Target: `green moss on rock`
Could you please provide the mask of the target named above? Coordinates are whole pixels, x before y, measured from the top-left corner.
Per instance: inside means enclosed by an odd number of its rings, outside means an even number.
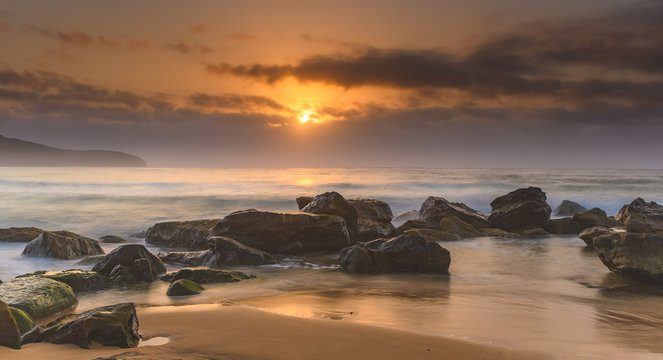
[[[186,279],[179,279],[170,285],[167,291],[167,296],[184,296],[198,294],[205,289],[199,284],[193,281]]]
[[[18,327],[10,309],[7,304],[0,300],[0,346],[5,346],[10,347],[16,349],[20,349],[21,341],[21,336]]]
[[[22,277],[0,284],[0,300],[4,301],[10,306],[20,309],[27,313],[33,319],[39,319],[53,315],[69,309],[76,305],[78,301],[71,287],[64,283],[39,276],[29,276],[27,277]]]
[[[255,276],[246,274],[242,272],[238,271],[209,268],[184,268],[164,275],[161,279],[164,281],[175,281],[181,279],[187,279],[201,284],[237,282],[243,280],[255,278]]]
[[[34,328],[35,324],[28,314],[21,310],[16,308],[10,307],[10,310],[15,320],[21,335],[22,335]]]

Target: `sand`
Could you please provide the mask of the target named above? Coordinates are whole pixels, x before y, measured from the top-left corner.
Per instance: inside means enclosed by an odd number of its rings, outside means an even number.
[[[392,329],[338,320],[298,318],[270,313],[245,306],[200,305],[139,308],[140,331],[146,338],[164,336],[171,340],[166,345],[124,349],[97,346],[89,350],[79,348],[73,345],[29,344],[19,351],[0,347],[0,359],[6,360],[23,359],[44,359],[55,360],[92,359],[96,357],[127,353],[127,358],[168,360],[175,359],[331,359],[335,360],[364,359],[550,359],[546,354],[473,343],[461,340],[424,335]]]

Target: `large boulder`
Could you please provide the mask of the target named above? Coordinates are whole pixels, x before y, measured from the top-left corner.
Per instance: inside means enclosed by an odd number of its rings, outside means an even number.
[[[193,281],[186,279],[180,279],[171,283],[166,293],[167,296],[186,296],[199,294],[205,289],[201,285]]]
[[[28,314],[21,310],[16,308],[10,307],[10,310],[19,330],[21,336],[35,327],[35,324]]]
[[[216,225],[219,219],[212,220],[175,221],[158,223],[149,228],[146,233],[146,243],[155,244],[167,247],[183,248],[193,250],[201,250],[207,248],[207,237],[209,237],[211,229]]]
[[[386,202],[374,199],[358,199],[347,200],[354,207],[357,213],[357,227],[355,237],[355,241],[366,241],[386,237],[393,235],[395,228],[391,222],[393,215],[391,208]]]
[[[24,242],[26,243],[31,241],[41,234],[44,230],[38,228],[32,227],[13,227],[11,228],[4,228],[0,229],[0,242]]]
[[[161,260],[165,262],[173,262],[180,263],[192,266],[203,266],[216,267],[246,265],[254,265],[273,264],[277,262],[274,257],[266,252],[246,246],[230,238],[219,236],[213,236],[208,239],[210,249],[202,251],[172,252],[165,252],[158,255]]]
[[[638,198],[629,203],[631,204],[624,205],[617,216],[617,220],[623,222],[628,232],[641,233],[656,233],[663,234],[663,205],[660,205],[655,202],[645,202],[642,198]]]
[[[120,246],[108,254],[103,260],[93,267],[92,271],[108,276],[115,282],[123,283],[151,282],[166,272],[165,266],[161,260],[146,249],[143,245],[135,244],[128,244]]]
[[[345,221],[348,227],[352,232],[356,231],[358,216],[356,208],[347,200],[343,196],[336,192],[327,192],[316,196],[300,211],[308,213],[322,215],[334,215],[342,217]]]
[[[340,255],[339,262],[344,271],[356,273],[392,273],[405,272],[438,273],[447,274],[451,260],[449,251],[445,249],[436,242],[430,242],[419,236],[407,235],[403,235],[390,239],[379,239],[366,243],[356,244],[342,250]]]
[[[72,233],[68,232],[54,232],[44,231],[37,237],[28,243],[23,251],[22,255],[32,257],[46,257],[60,259],[73,259],[91,255],[103,254],[104,252],[96,240]]]
[[[415,220],[419,219],[419,210],[411,210],[399,214],[395,216],[392,220],[392,224],[397,227],[409,220]]]
[[[610,233],[611,231],[609,228],[601,226],[596,226],[585,229],[579,233],[578,237],[584,241],[589,248],[593,248],[593,241],[600,236]]]
[[[76,292],[95,291],[105,289],[109,287],[111,283],[111,279],[105,275],[90,271],[84,271],[76,269],[71,270],[59,271],[52,271],[37,275],[67,284]]]
[[[648,233],[635,233],[610,231],[593,239],[593,245],[599,258],[606,267],[613,272],[624,274],[644,276],[659,279],[663,279],[663,235]]]
[[[8,305],[4,302],[0,300],[0,346],[4,346],[16,349],[20,349],[21,343],[21,335],[19,329],[12,313]]]
[[[479,211],[473,209],[462,203],[453,203],[443,198],[430,196],[424,201],[419,212],[421,220],[422,220],[437,228],[439,225],[441,220],[446,217],[454,216],[478,229],[488,227],[487,216]]]
[[[47,342],[57,344],[74,344],[80,347],[88,349],[93,342],[106,346],[115,346],[123,348],[137,347],[140,339],[138,332],[139,324],[134,303],[123,303],[98,308],[79,314],[66,315],[54,321],[43,327],[36,327],[23,336],[23,344],[42,342]]]
[[[595,226],[612,227],[621,225],[621,223],[613,218],[608,217],[606,213],[602,210],[598,208],[593,208],[584,212],[577,213],[572,216],[572,220],[578,223],[587,228]]]
[[[106,235],[99,238],[99,239],[101,243],[107,243],[114,244],[126,242],[127,241],[123,238],[118,236],[112,235]]]
[[[239,271],[209,268],[185,268],[166,274],[160,280],[172,282],[181,279],[187,279],[200,284],[237,282],[240,281],[255,278],[255,276],[249,275]]]
[[[296,198],[297,206],[298,204],[298,209],[301,210],[307,206],[313,199],[313,197],[309,196],[301,196]]]
[[[441,219],[439,229],[443,232],[447,233],[452,234],[458,239],[468,238],[472,238],[482,236],[482,233],[473,226],[466,222],[455,216],[448,216]]]
[[[292,254],[329,251],[337,251],[350,245],[351,241],[345,220],[341,217],[333,215],[319,215],[303,213],[280,213],[252,210],[233,212],[220,220],[213,230],[215,235],[228,237],[250,247],[271,253],[280,254]]]
[[[571,216],[576,213],[579,213],[587,211],[585,207],[575,202],[568,200],[563,200],[561,204],[556,207],[553,213],[556,216]]]
[[[77,298],[70,286],[61,282],[38,276],[29,276],[27,277],[20,277],[0,284],[0,300],[4,301],[10,306],[24,311],[33,319],[37,320],[43,318],[51,316],[74,307],[78,302]]]
[[[488,220],[491,226],[509,231],[516,231],[531,227],[541,227],[550,220],[551,209],[546,200],[546,194],[539,188],[533,186],[528,188],[521,188],[493,200],[490,205],[492,210]]]

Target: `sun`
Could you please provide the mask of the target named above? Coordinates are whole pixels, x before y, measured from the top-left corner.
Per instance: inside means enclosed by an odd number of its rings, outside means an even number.
[[[312,112],[311,110],[304,110],[298,117],[299,121],[302,123],[306,123],[310,121]]]

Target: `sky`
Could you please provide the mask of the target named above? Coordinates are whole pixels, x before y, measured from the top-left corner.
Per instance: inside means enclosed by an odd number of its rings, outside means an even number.
[[[153,167],[425,167],[448,168],[663,168],[663,44],[663,1],[603,0],[535,0],[303,1],[10,1],[0,0],[0,134],[63,148],[120,150],[141,156]]]

